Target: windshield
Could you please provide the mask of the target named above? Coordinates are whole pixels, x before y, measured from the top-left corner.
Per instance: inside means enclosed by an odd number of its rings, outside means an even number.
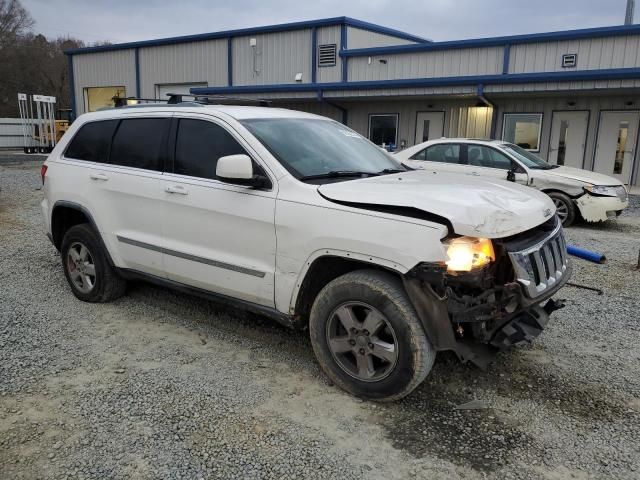
[[[398,161],[363,137],[342,124],[329,120],[300,118],[245,119],[242,123],[280,162],[292,175],[303,181],[321,178],[338,178],[347,179],[406,170]]]
[[[551,169],[557,167],[549,164],[547,162],[523,148],[517,145],[513,144],[502,144],[501,147],[506,150],[514,156],[521,162],[526,166],[531,169]]]

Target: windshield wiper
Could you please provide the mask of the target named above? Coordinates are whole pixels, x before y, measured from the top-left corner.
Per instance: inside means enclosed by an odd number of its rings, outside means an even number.
[[[406,169],[400,169],[386,168],[376,173],[379,175],[388,174],[401,173],[407,171]]]
[[[332,171],[324,173],[305,176],[300,177],[299,180],[303,181],[310,180],[329,178],[354,177],[371,176],[375,176],[379,174],[375,172],[369,172],[351,171],[345,170],[343,171]]]

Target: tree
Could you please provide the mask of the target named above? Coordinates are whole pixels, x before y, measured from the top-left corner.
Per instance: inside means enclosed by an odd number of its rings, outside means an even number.
[[[18,117],[17,92],[48,95],[57,97],[57,108],[70,108],[70,100],[68,63],[63,51],[84,46],[82,41],[71,38],[59,38],[51,41],[41,34],[35,34],[31,31],[34,21],[18,0],[0,0],[0,117]]]
[[[3,49],[15,42],[17,38],[29,31],[34,24],[34,21],[31,16],[18,0],[0,0],[0,49]]]

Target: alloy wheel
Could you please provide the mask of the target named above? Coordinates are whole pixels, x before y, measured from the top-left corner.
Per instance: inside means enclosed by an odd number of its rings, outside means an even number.
[[[553,200],[554,204],[556,207],[556,212],[558,216],[563,224],[567,218],[569,214],[569,209],[567,205],[561,199],[555,198]]]
[[[341,369],[351,376],[359,380],[367,382],[378,381],[386,377],[393,371],[398,359],[398,343],[393,329],[389,321],[382,313],[372,306],[361,302],[347,302],[338,306],[331,314],[326,327],[327,344],[335,361]]]
[[[67,265],[70,279],[75,287],[82,293],[88,293],[94,288],[96,280],[95,264],[92,255],[86,246],[79,242],[75,242],[70,247],[67,254]]]

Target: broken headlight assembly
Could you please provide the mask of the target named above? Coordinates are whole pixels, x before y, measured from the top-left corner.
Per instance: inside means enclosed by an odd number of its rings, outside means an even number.
[[[448,273],[465,272],[484,267],[495,260],[495,255],[492,242],[488,239],[462,236],[446,240],[443,243],[445,246],[448,259],[446,262]]]
[[[608,196],[615,197],[619,195],[618,187],[614,186],[591,185],[584,187],[584,190],[592,194],[600,196]]]

